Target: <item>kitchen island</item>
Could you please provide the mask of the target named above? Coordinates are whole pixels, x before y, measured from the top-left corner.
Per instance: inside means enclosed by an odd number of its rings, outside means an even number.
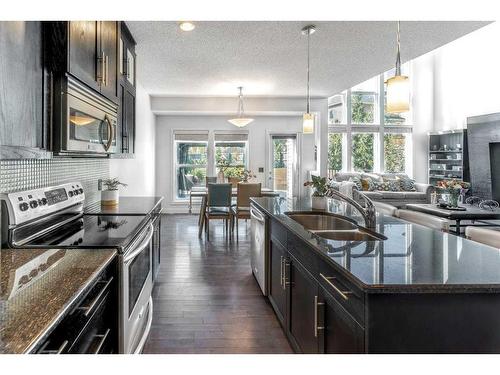
[[[292,345],[297,352],[320,353],[494,353],[500,352],[500,281],[500,251],[466,239],[379,214],[375,230],[380,236],[366,240],[329,239],[307,229],[287,214],[294,212],[311,213],[309,200],[289,200],[274,198],[255,198],[252,205],[269,217],[268,278],[269,299]],[[344,218],[354,225],[364,226],[362,217],[341,202],[332,200],[329,205],[329,212]]]
[[[69,250],[59,249],[50,250],[38,249],[1,249],[0,255],[0,352],[13,354],[45,352],[54,353],[60,349],[63,353],[73,348],[72,352],[78,352],[77,348],[85,347],[89,348],[95,344],[87,340],[95,338],[96,344],[101,341],[91,331],[99,328],[98,324],[110,324],[100,334],[108,331],[107,342],[100,346],[101,352],[109,352],[103,349],[108,347],[110,352],[116,351],[117,329],[116,325],[117,315],[116,310],[117,302],[115,289],[117,284],[115,257],[117,251],[110,249],[73,249]],[[105,318],[104,310],[109,310],[110,318]],[[75,332],[79,327],[83,328],[81,332]],[[94,305],[88,302],[97,301]],[[103,282],[111,279],[110,283]]]

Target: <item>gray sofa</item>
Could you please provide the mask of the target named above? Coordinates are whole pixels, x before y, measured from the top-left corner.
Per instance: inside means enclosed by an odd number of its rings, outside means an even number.
[[[431,185],[422,183],[415,183],[416,191],[363,191],[363,193],[372,200],[389,204],[398,207],[403,207],[407,204],[414,203],[431,203],[431,194],[435,188]],[[348,172],[339,172],[333,177],[336,182],[348,181],[354,177],[364,178],[368,177],[379,181],[383,181],[383,178],[390,179],[394,179],[397,177],[407,176],[403,174],[385,173],[370,173]]]

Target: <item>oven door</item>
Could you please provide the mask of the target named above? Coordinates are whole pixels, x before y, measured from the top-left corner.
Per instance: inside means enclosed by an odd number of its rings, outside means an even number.
[[[128,251],[122,255],[121,270],[122,277],[121,278],[122,286],[120,289],[121,296],[120,301],[120,319],[121,323],[120,342],[120,352],[126,354],[140,353],[148,335],[152,319],[152,301],[151,297],[152,289],[152,238],[154,231],[152,223],[150,223],[147,228],[138,237]]]
[[[116,152],[116,144],[117,122],[116,116],[112,113],[104,110],[99,104],[89,100],[83,100],[79,97],[68,93],[67,98],[67,111],[65,145],[65,151],[69,151],[99,153],[112,153]]]

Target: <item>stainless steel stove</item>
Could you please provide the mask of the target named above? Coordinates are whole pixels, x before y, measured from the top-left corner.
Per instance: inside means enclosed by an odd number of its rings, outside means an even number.
[[[118,216],[84,215],[83,210],[85,199],[85,192],[80,182],[72,182],[61,185],[5,194],[1,196],[2,208],[2,245],[13,248],[26,249],[114,248],[119,252],[120,300],[119,318],[120,322],[120,353],[137,353],[141,351],[150,329],[152,318],[152,243],[153,229],[152,218],[148,216]]]

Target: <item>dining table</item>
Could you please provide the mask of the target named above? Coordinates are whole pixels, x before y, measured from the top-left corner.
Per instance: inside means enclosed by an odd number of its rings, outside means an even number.
[[[204,214],[206,210],[207,205],[208,187],[193,187],[190,192],[189,197],[189,213],[193,212],[192,211],[192,198],[201,198],[201,204],[198,223],[199,225],[199,236],[201,237],[205,223],[205,216]],[[274,191],[273,189],[267,188],[261,188],[261,196],[268,197],[274,197],[279,196],[279,192]],[[232,196],[237,198],[237,188],[233,187],[232,190]]]

